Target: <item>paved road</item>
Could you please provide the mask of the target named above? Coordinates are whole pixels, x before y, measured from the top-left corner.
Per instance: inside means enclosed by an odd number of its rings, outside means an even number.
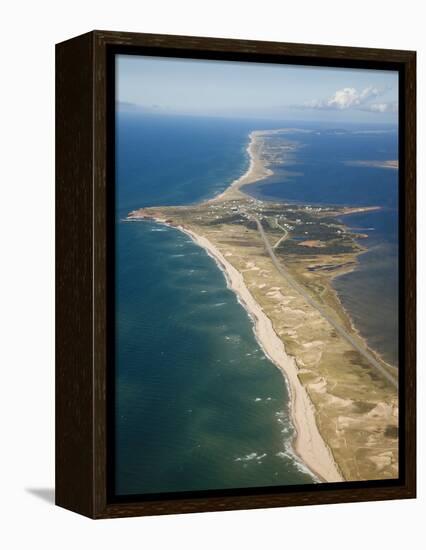
[[[284,234],[283,235],[273,246],[273,249],[275,249],[280,245],[282,241],[288,237],[288,231],[277,222],[277,226],[282,230]]]
[[[282,264],[279,263],[271,246],[267,238],[263,228],[258,218],[254,216],[257,226],[265,245],[265,247],[275,267],[278,271],[285,279],[290,286],[304,297],[306,301],[320,313],[346,341],[368,361],[370,365],[377,369],[393,386],[398,387],[398,380],[382,366],[369,351],[357,342],[334,318],[330,316],[324,308],[312,298],[304,288],[293,277]]]

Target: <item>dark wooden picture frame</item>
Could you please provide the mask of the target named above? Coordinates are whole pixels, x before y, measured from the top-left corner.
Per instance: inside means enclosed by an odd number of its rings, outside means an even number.
[[[416,152],[416,52],[328,46],[98,31],[94,31],[56,45],[56,504],[92,518],[104,518],[317,504],[411,498],[416,496]],[[328,483],[314,488],[234,491],[130,501],[111,499],[108,490],[108,471],[111,449],[107,426],[111,420],[107,405],[110,395],[108,372],[111,328],[108,312],[109,287],[114,264],[109,223],[111,183],[108,178],[114,162],[108,153],[114,122],[108,114],[109,55],[118,51],[142,51],[147,54],[209,59],[251,61],[351,67],[395,68],[400,74],[399,165],[405,193],[400,203],[401,233],[404,255],[402,310],[404,319],[401,337],[404,353],[399,376],[399,400],[403,404],[400,417],[400,478],[386,482]]]

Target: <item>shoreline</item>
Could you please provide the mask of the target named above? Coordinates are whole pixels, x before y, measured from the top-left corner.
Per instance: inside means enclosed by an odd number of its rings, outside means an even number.
[[[361,328],[356,325],[348,309],[343,302],[339,292],[336,288],[333,283],[336,279],[352,273],[357,270],[358,262],[357,260],[357,265],[345,272],[335,274],[330,277],[330,288],[339,303],[342,310],[349,322],[352,330],[364,344],[366,348],[374,357],[382,362],[386,367],[392,371],[395,371],[394,374],[398,375],[399,369],[399,364],[393,364],[386,359],[382,353],[370,346],[368,336],[364,335]],[[353,207],[338,215],[343,217],[347,215],[352,215],[367,212],[376,212],[384,208],[381,206],[374,206],[370,207]],[[358,254],[361,256],[370,252],[369,246],[363,245],[363,250]]]
[[[364,344],[366,348],[374,357],[382,362],[389,369],[397,376],[399,371],[399,364],[398,366],[389,362],[380,352],[371,347],[368,341],[368,337],[363,334],[360,328],[357,327],[350,313],[344,304],[338,291],[332,282],[337,278],[353,273],[358,268],[353,266],[353,268],[343,273],[336,274],[330,278],[330,287],[336,298],[337,299],[344,314],[347,318],[350,324],[351,329]],[[360,253],[360,255],[368,253],[368,249],[366,249]]]
[[[246,151],[249,157],[249,166],[245,172],[238,178],[232,181],[230,185],[222,192],[218,195],[205,201],[204,204],[209,204],[218,201],[225,200],[229,200],[233,198],[239,198],[241,194],[247,197],[252,198],[241,190],[241,188],[252,183],[265,179],[273,174],[273,171],[265,166],[254,150],[258,146],[257,139],[260,136],[265,134],[265,131],[258,130],[254,130],[249,133],[249,142],[247,146]]]
[[[295,454],[314,476],[323,482],[339,482],[344,480],[332,453],[319,431],[315,417],[315,408],[306,390],[299,380],[295,358],[287,354],[283,343],[274,330],[272,323],[248,289],[240,272],[226,260],[222,253],[207,239],[184,227],[171,224],[164,219],[158,218],[150,218],[156,222],[174,228],[189,236],[194,243],[204,249],[225,275],[227,287],[235,293],[239,302],[244,308],[253,324],[253,329],[256,339],[262,350],[268,358],[281,372],[289,391],[290,402],[289,406],[290,414],[295,432],[292,445]]]

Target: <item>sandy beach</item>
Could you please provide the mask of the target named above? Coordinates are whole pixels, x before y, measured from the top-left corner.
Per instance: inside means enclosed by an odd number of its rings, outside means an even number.
[[[321,435],[316,424],[314,407],[304,387],[297,376],[297,369],[294,358],[287,354],[283,343],[274,330],[271,322],[249,291],[240,272],[228,262],[221,252],[207,239],[182,226],[176,226],[168,223],[165,219],[155,218],[156,222],[170,226],[187,234],[196,244],[204,249],[214,260],[225,275],[228,287],[236,294],[239,301],[246,310],[253,323],[256,339],[267,357],[280,369],[289,390],[291,402],[290,411],[296,434],[293,443],[294,451],[299,458],[320,481],[331,482],[344,481],[342,476],[330,450]]]
[[[289,388],[291,400],[291,414],[296,433],[294,444],[294,449],[296,453],[308,468],[323,481],[332,482],[343,481],[342,477],[330,451],[320,434],[315,419],[314,408],[305,389],[299,381],[294,358],[286,354],[283,343],[274,330],[271,322],[262,309],[252,296],[244,282],[242,275],[228,262],[218,249],[205,238],[194,233],[182,227],[176,227],[187,234],[213,258],[225,274],[228,287],[234,292],[254,323],[254,330],[257,341],[266,355],[282,372]]]
[[[205,202],[208,203],[224,200],[231,200],[234,198],[241,198],[242,194],[241,189],[244,186],[264,179],[272,175],[273,171],[265,167],[264,163],[260,158],[258,153],[261,147],[258,138],[266,133],[263,131],[252,131],[249,135],[249,143],[246,150],[250,160],[248,169],[242,176],[232,182],[228,188],[219,195]]]

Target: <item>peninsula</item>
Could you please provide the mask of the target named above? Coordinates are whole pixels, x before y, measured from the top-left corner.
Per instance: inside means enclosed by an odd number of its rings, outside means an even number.
[[[291,395],[291,413],[296,432],[293,444],[295,452],[320,481],[329,482],[398,478],[398,408],[397,369],[387,363],[369,347],[354,326],[332,285],[333,278],[356,269],[358,256],[365,251],[362,240],[368,236],[352,231],[340,221],[345,215],[370,210],[377,207],[358,208],[293,204],[258,200],[245,193],[247,186],[273,175],[272,165],[283,163],[297,152],[298,142],[287,140],[288,129],[251,132],[247,150],[250,160],[248,170],[216,198],[194,205],[141,208],[128,214],[128,221],[150,220],[169,225],[187,234],[212,257],[225,274],[228,286],[233,290],[253,321],[256,337],[264,352],[282,372]],[[394,161],[382,162],[383,167],[394,168]]]

